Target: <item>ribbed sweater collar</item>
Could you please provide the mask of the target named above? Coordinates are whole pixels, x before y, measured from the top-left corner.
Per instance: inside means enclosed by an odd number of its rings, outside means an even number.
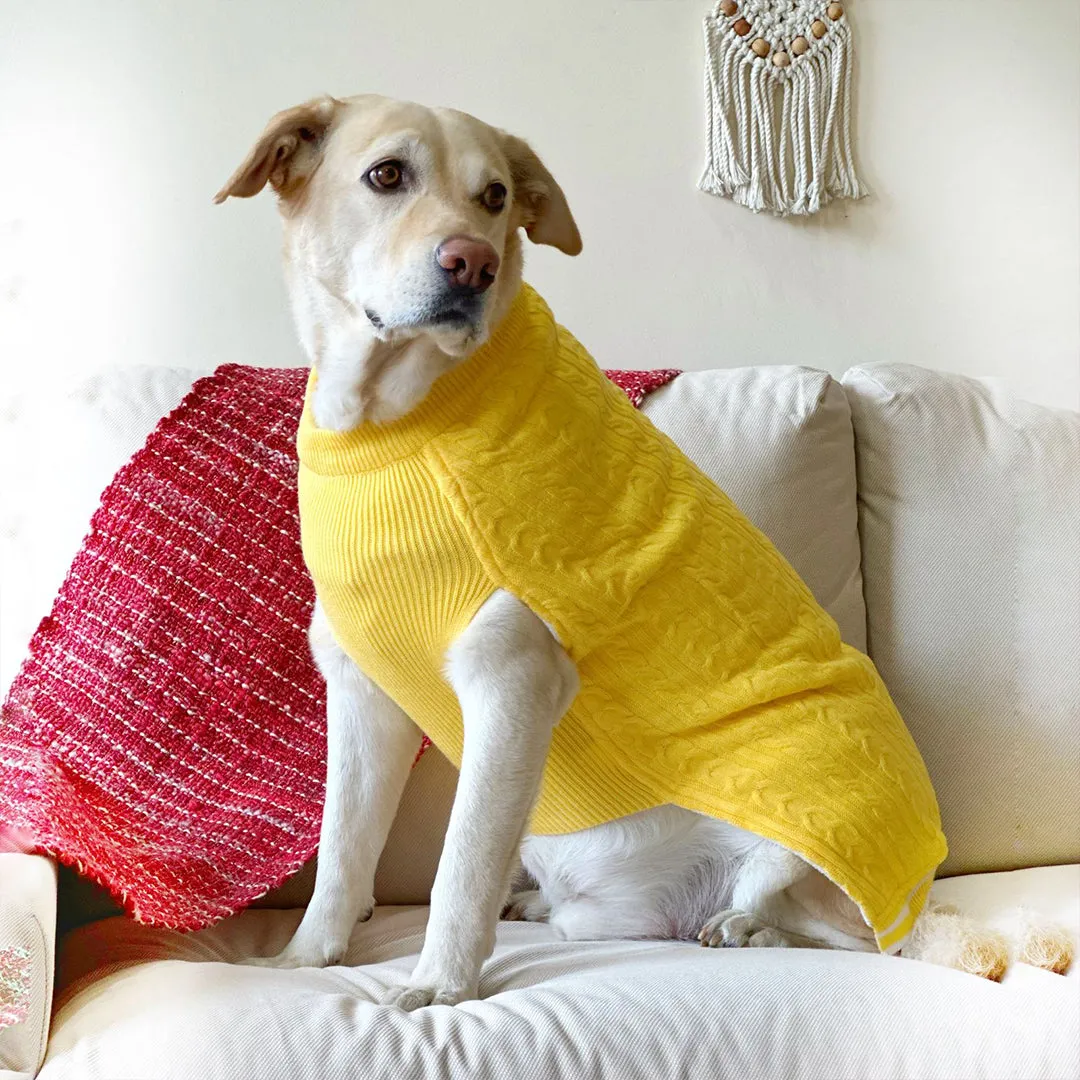
[[[366,421],[347,433],[317,428],[311,409],[312,394],[316,383],[316,371],[311,371],[298,432],[298,452],[301,462],[314,472],[325,475],[338,475],[373,470],[410,456],[455,423],[466,421],[481,392],[487,401],[501,370],[505,365],[520,365],[541,357],[538,339],[554,336],[554,320],[546,304],[530,286],[523,284],[504,319],[498,324],[488,341],[460,364],[436,379],[426,397],[404,417],[384,425]]]

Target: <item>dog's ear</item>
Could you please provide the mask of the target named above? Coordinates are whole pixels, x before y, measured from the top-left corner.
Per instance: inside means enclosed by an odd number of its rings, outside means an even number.
[[[514,200],[522,212],[524,229],[534,243],[551,245],[570,255],[578,255],[582,249],[582,240],[563,191],[539,158],[524,140],[502,132],[502,148],[509,162],[514,190]]]
[[[328,129],[342,103],[328,95],[278,113],[270,120],[261,136],[242,163],[213,199],[218,205],[230,196],[247,198],[258,194],[269,181],[279,196],[290,197],[309,179],[320,159],[322,143]]]

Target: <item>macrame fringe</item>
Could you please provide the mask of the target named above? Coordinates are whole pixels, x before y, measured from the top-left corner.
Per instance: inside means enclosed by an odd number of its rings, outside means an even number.
[[[860,199],[869,193],[855,170],[851,131],[852,61],[851,35],[846,19],[831,26],[826,40],[813,42],[811,50],[784,69],[755,55],[717,12],[705,18],[706,69],[705,88],[707,132],[706,165],[698,186],[708,193],[729,197],[754,211],[770,211],[780,216],[813,214],[834,198]]]

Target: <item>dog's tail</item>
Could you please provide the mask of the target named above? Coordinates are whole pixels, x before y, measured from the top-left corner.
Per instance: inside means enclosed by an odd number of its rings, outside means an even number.
[[[1075,956],[1076,943],[1067,928],[1022,909],[1017,909],[991,923],[981,922],[965,915],[952,905],[932,904],[921,914],[902,950],[902,956],[938,964],[999,982],[1012,962],[1020,962],[1060,974],[1068,970]]]

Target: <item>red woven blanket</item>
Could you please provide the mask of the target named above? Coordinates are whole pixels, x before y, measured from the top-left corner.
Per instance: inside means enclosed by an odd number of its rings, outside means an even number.
[[[324,687],[307,650],[306,631],[314,597],[301,555],[296,498],[295,436],[308,372],[226,365],[199,381],[107,488],[50,614],[41,622],[0,715],[0,833],[60,859],[107,887],[137,920],[185,930],[206,927],[277,886],[310,858],[317,847],[325,772]],[[647,392],[671,380],[677,371],[608,372],[638,406]]]

